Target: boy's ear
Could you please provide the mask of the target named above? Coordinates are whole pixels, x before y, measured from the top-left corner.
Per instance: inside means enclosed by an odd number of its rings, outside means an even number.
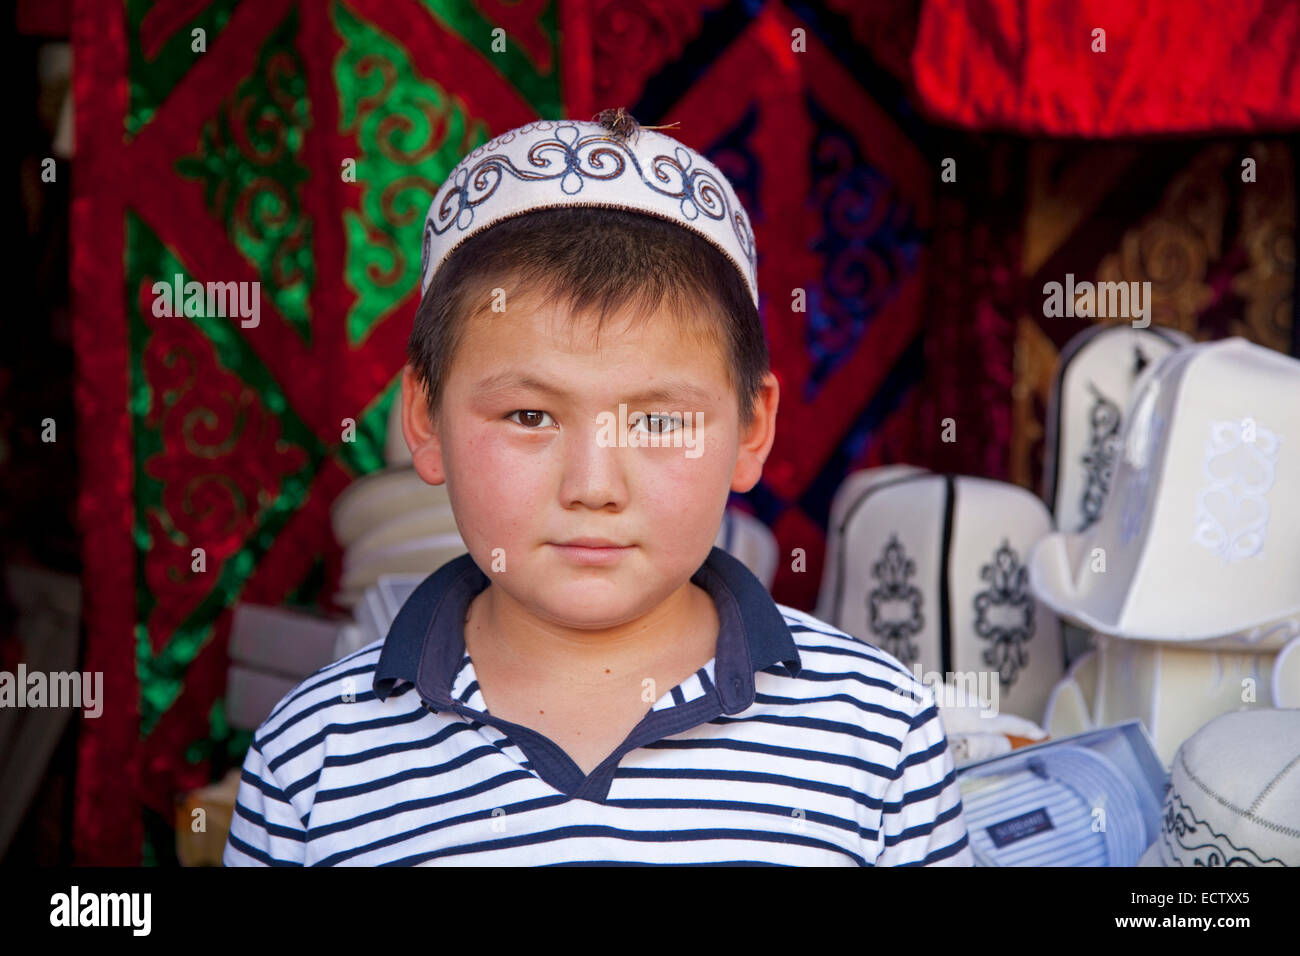
[[[437,422],[430,418],[426,392],[417,380],[413,368],[408,364],[403,368],[400,400],[402,404],[402,429],[405,440],[411,453],[413,466],[422,479],[430,485],[439,485],[445,481],[440,437]]]
[[[779,383],[773,372],[767,372],[754,409],[754,419],[749,428],[740,434],[736,468],[733,474],[732,490],[743,493],[752,490],[761,478],[764,463],[774,442],[777,410],[779,403]]]

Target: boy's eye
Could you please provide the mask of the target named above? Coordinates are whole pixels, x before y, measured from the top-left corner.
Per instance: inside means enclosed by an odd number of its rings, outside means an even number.
[[[549,414],[539,410],[516,410],[506,417],[510,420],[514,420],[512,417],[517,415],[526,416],[525,420],[518,423],[531,430],[535,430],[541,426],[541,422],[539,419],[543,416],[549,418]]]
[[[661,414],[653,415],[640,414],[632,418],[629,423],[643,419],[647,421],[655,420],[660,423],[655,427],[646,429],[653,434],[661,434],[670,433],[682,427],[682,417],[675,413],[670,415]]]

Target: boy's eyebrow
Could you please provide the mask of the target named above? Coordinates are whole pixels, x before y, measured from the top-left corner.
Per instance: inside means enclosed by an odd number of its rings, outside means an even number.
[[[625,400],[636,403],[661,402],[677,402],[687,404],[707,404],[712,400],[708,391],[688,382],[675,380],[665,382],[634,395],[625,396]],[[482,394],[510,389],[532,390],[560,399],[568,398],[568,393],[556,386],[523,373],[505,372],[484,378],[474,386],[474,394]]]

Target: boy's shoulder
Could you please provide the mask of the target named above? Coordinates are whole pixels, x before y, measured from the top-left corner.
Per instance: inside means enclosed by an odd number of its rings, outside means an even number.
[[[805,668],[811,667],[819,672],[829,667],[850,671],[875,685],[887,685],[903,696],[919,702],[926,702],[931,692],[927,686],[897,658],[875,645],[838,628],[807,612],[778,603],[776,607],[786,621]]]
[[[308,741],[331,730],[346,729],[348,725],[373,718],[375,714],[367,704],[377,704],[373,688],[374,675],[384,643],[382,637],[322,667],[302,680],[278,702],[254,733],[253,744],[269,758],[272,754],[303,747]]]

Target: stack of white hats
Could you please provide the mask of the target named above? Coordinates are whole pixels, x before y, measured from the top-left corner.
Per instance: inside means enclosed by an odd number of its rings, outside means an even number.
[[[431,486],[416,473],[401,428],[401,402],[394,401],[390,410],[385,443],[386,469],[358,478],[335,499],[331,511],[331,521],[336,540],[344,550],[342,572],[336,601],[351,608],[360,602],[366,589],[377,584],[381,575],[423,572],[427,575],[466,551],[451,509],[445,485]]]
[[[975,687],[979,697],[1002,713],[1041,723],[1049,691],[1066,669],[1058,619],[1028,591],[1024,560],[1032,546],[1052,528],[1049,514],[1038,496],[1018,486],[989,479],[935,474],[910,466],[892,466],[853,473],[842,485],[832,502],[827,555],[815,616],[887,652],[929,684],[931,673],[958,689]],[[1021,720],[1012,734],[1032,737]]]
[[[1029,557],[1030,582],[1036,594],[1061,615],[1098,634],[1096,652],[1074,663],[1071,673],[1055,691],[1044,722],[1054,737],[1136,716],[1143,720],[1167,766],[1181,743],[1200,726],[1228,710],[1274,706],[1280,695],[1273,669],[1280,648],[1300,633],[1300,361],[1238,338],[1180,347],[1148,366],[1140,375],[1124,415],[1113,479],[1100,515],[1082,531],[1061,531],[1044,537]]]

